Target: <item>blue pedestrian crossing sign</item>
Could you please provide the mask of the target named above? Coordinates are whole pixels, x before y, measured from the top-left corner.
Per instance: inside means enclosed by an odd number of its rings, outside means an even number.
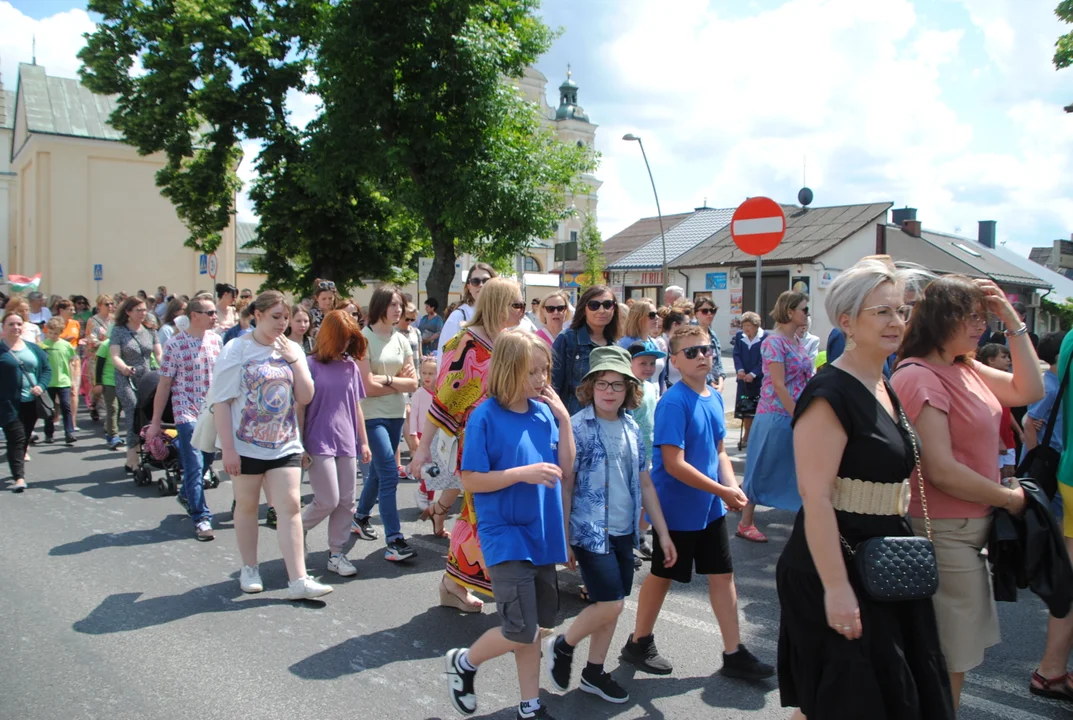
[[[94,264],[93,269],[94,281],[99,282],[103,280],[103,264]]]
[[[199,274],[204,275],[208,273],[208,258],[207,254],[202,253],[199,257]]]

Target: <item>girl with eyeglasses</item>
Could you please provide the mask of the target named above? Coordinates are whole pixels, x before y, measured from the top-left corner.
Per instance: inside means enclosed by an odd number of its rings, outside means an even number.
[[[776,323],[776,329],[767,335],[761,345],[763,379],[760,398],[751,430],[751,441],[747,449],[746,471],[743,488],[750,501],[743,512],[735,535],[751,542],[766,543],[768,538],[755,527],[755,506],[760,505],[797,512],[802,505],[798,489],[793,447],[792,418],[797,401],[814,372],[814,365],[804,345],[797,336],[797,331],[809,323],[809,297],[801,292],[787,291],[780,295],[771,314]]]
[[[597,347],[615,344],[618,338],[619,316],[619,306],[610,288],[600,285],[589,287],[582,295],[578,304],[578,310],[570,326],[555,339],[553,346],[554,361],[552,379],[552,385],[572,416],[581,410],[581,405],[576,395],[577,388],[589,370],[589,354]]]
[[[550,346],[554,345],[554,340],[562,331],[565,324],[570,318],[570,308],[567,294],[563,291],[555,291],[544,298],[539,307],[538,316],[542,327],[535,333]]]
[[[492,279],[498,277],[498,273],[489,265],[479,261],[470,268],[462,294],[462,301],[455,310],[449,313],[445,321],[438,341],[437,356],[442,355],[445,345],[458,334],[463,323],[468,322],[472,319],[475,313],[476,304],[485,284]]]

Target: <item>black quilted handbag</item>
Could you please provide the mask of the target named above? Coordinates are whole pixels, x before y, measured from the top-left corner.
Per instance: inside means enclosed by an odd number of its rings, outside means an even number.
[[[934,595],[938,588],[938,569],[924,489],[922,471],[916,437],[903,412],[900,411],[902,421],[909,431],[913,446],[927,537],[877,537],[862,541],[854,551],[842,537],[842,543],[848,554],[855,559],[866,593],[875,601],[889,602],[926,599]]]

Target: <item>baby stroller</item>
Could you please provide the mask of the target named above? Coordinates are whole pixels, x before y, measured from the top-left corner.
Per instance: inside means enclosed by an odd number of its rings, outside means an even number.
[[[136,428],[141,441],[138,452],[139,461],[132,478],[137,486],[144,486],[153,484],[153,470],[163,471],[164,475],[156,481],[159,494],[163,496],[176,496],[182,481],[183,471],[177,442],[178,432],[174,424],[170,398],[166,404],[161,426],[162,433],[150,442],[146,441],[146,433],[152,418],[154,400],[159,378],[157,371],[150,371],[138,381],[137,392]],[[211,466],[204,476],[203,483],[206,488],[216,488],[219,484],[219,478]]]

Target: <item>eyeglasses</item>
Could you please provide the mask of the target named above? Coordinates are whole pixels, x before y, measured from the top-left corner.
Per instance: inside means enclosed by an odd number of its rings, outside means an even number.
[[[204,314],[208,316],[216,316],[219,312],[215,309],[210,310],[192,310],[189,312]]]
[[[899,317],[904,321],[908,321],[914,308],[907,304],[896,308],[886,305],[880,305],[862,308],[862,312],[869,311],[875,311],[877,318],[889,322],[893,320],[895,315]]]
[[[714,315],[716,312],[715,308],[707,307],[695,310],[697,314]]]
[[[468,284],[473,287],[479,287],[488,282],[492,278],[472,277],[468,280]]]
[[[652,320],[657,318],[657,312],[655,311],[649,311],[648,316],[648,320]]]
[[[794,308],[795,312],[797,310],[801,310],[805,315],[809,315],[809,307],[807,306],[802,306],[804,307],[800,307]]]
[[[516,310],[525,310],[525,305],[524,301],[511,302],[511,307]]]
[[[986,313],[982,314],[973,312],[966,317],[966,321],[972,324],[986,324],[988,317]]]
[[[112,302],[108,302],[104,304],[107,307],[114,307],[116,303]]]
[[[550,314],[555,313],[565,313],[567,305],[554,306],[550,306],[546,305],[544,308],[545,312]]]
[[[615,307],[616,304],[614,300],[608,300],[602,301],[594,300],[590,300],[585,307],[592,311],[597,311],[601,309],[610,310]]]
[[[539,299],[534,299],[531,304],[534,305],[539,305],[540,302]]]
[[[697,358],[698,354],[704,357],[712,356],[712,347],[709,345],[699,345],[682,349],[676,352],[682,353],[687,360],[692,360]]]
[[[626,388],[626,382],[622,381],[617,381],[611,382],[603,380],[597,380],[594,384],[594,388],[599,391],[623,392]]]
[[[322,281],[318,283],[318,290],[335,290],[336,286],[334,282],[330,281]]]

